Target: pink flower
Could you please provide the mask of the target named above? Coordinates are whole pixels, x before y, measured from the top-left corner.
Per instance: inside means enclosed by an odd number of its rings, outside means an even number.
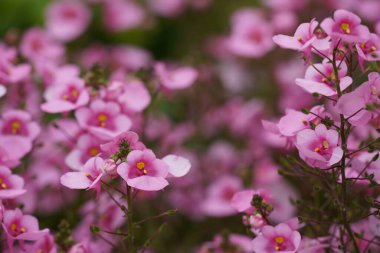
[[[251,203],[254,195],[260,195],[263,199],[265,202],[269,203],[269,195],[262,190],[244,190],[238,192],[234,194],[231,200],[231,205],[236,211],[249,214],[253,212],[255,209],[252,205]]]
[[[70,41],[76,38],[82,34],[85,30],[89,24],[90,20],[90,12],[86,5],[78,1],[66,0],[54,2],[48,7],[47,12],[47,30],[53,37],[57,39],[65,42]]]
[[[261,57],[270,51],[273,47],[273,43],[272,39],[273,33],[273,29],[271,25],[261,17],[260,13],[250,9],[245,9],[238,11],[234,14],[232,24],[232,32],[229,39],[229,48],[232,53],[239,56],[256,58]]]
[[[317,125],[320,123],[320,119],[316,115],[323,117],[322,113],[325,111],[324,106],[316,106],[312,108],[311,107],[309,115],[302,112],[291,109],[286,109],[286,115],[282,117],[279,121],[277,125],[279,133],[284,136],[288,137],[292,137],[296,135],[301,130],[310,128],[310,123]]]
[[[127,69],[125,70],[135,71],[145,67],[148,67],[151,62],[151,56],[149,52],[141,48],[133,46],[116,46],[111,49],[110,55],[111,65],[116,68]]]
[[[278,45],[283,48],[291,49],[303,52],[305,55],[309,56],[311,52],[313,46],[317,47],[321,51],[327,50],[329,47],[328,38],[323,39],[319,39],[315,36],[314,32],[318,25],[318,22],[314,19],[309,23],[303,23],[298,27],[293,36],[281,35],[275,35],[272,40]]]
[[[0,164],[8,167],[12,168],[18,165],[20,161],[21,158],[29,152],[32,148],[31,142],[21,137],[13,136],[0,136]]]
[[[135,79],[128,81],[125,85],[121,82],[116,81],[112,82],[108,89],[112,92],[117,92],[117,100],[120,105],[125,111],[130,112],[141,112],[148,107],[151,101],[151,97],[148,90],[145,86],[140,80]]]
[[[358,53],[359,58],[359,62],[363,70],[364,67],[363,64],[364,61],[376,61],[380,59],[380,40],[379,36],[373,33],[371,33],[369,39],[365,42],[356,44],[356,48]]]
[[[335,87],[337,79],[334,72],[332,64],[327,60],[329,59],[324,59],[322,64],[314,64],[314,67],[310,65],[306,71],[305,79],[297,78],[296,80],[296,84],[303,88],[306,91],[310,93],[316,93],[327,96],[333,96],[337,94],[336,88]],[[352,78],[347,75],[347,67],[345,63],[346,62],[342,62],[338,70],[339,83],[341,91],[345,90],[352,82]]]
[[[82,128],[87,130],[94,135],[103,140],[108,140],[115,137],[125,131],[129,130],[132,125],[132,123],[128,116],[121,114],[119,105],[113,102],[105,102],[101,100],[96,100],[91,103],[89,107],[84,107],[80,108],[75,112],[75,116],[79,124]]]
[[[71,169],[76,170],[84,165],[85,162],[92,157],[98,156],[101,150],[100,145],[100,144],[104,143],[97,138],[92,135],[88,134],[82,134],[82,135],[78,137],[76,145],[70,152],[67,156],[65,160],[66,165],[70,167]]]
[[[4,213],[4,219],[2,225],[4,230],[8,237],[8,244],[11,249],[14,241],[16,240],[20,240],[37,241],[45,235],[49,233],[49,229],[39,230],[38,222],[36,218],[30,215],[24,215],[19,208],[14,210],[6,210]]]
[[[143,143],[139,141],[139,137],[138,136],[135,132],[131,131],[127,131],[122,133],[117,136],[111,141],[101,145],[101,149],[106,155],[111,156],[112,154],[116,154],[119,150],[123,148],[127,148],[131,150],[143,150],[145,149],[145,145]]]
[[[350,123],[356,126],[363,125],[369,122],[373,116],[375,112],[369,111],[372,110],[377,110],[378,106],[380,105],[380,101],[379,97],[380,93],[380,77],[379,73],[373,72],[368,74],[368,80],[361,85],[352,92],[343,95],[338,101],[336,105],[337,112],[341,113],[348,118]],[[368,111],[367,108],[371,108]]]
[[[155,154],[149,149],[143,150],[134,150],[129,153],[126,161],[118,166],[117,171],[120,176],[126,181],[128,185],[134,188],[146,191],[156,191],[160,190],[164,188],[168,185],[166,178],[168,174],[168,165],[161,160],[156,158]]]
[[[339,135],[337,131],[333,130],[327,130],[326,126],[320,123],[314,130],[310,129],[306,129],[299,132],[296,137],[296,146],[299,151],[300,157],[311,166],[320,168],[325,169],[341,160],[343,155],[343,151],[338,143],[339,139]]]
[[[191,168],[191,164],[189,160],[183,157],[177,155],[171,154],[166,156],[161,160],[164,162],[168,165],[169,171],[168,171],[170,176],[177,177],[181,177],[185,176],[189,172]]]
[[[286,223],[282,223],[274,227],[272,226],[264,226],[262,230],[262,234],[258,235],[252,242],[253,244],[253,248],[255,252],[265,253],[280,252],[293,253],[297,252],[301,242],[301,236],[299,232],[293,229]]]
[[[55,84],[49,87],[44,94],[46,102],[41,105],[41,109],[46,112],[51,113],[67,112],[78,108],[87,104],[89,100],[89,94],[85,87],[85,83],[82,79],[75,77],[71,77],[60,80]]]
[[[4,84],[15,83],[24,80],[28,77],[29,77],[31,70],[31,66],[28,64],[21,64],[15,65],[14,62],[16,59],[17,53],[15,49],[6,47],[6,46],[0,43],[0,55],[2,56],[0,59],[0,83]]]
[[[27,190],[23,189],[24,185],[24,179],[21,177],[16,175],[12,175],[11,171],[8,167],[0,166],[0,199],[12,199],[17,197],[25,193],[26,191]]]
[[[145,14],[143,9],[133,1],[125,0],[109,0],[105,1],[104,14],[104,19],[105,25],[109,30],[113,32],[117,32],[130,29],[139,26],[143,22]]]
[[[39,125],[35,122],[31,121],[31,115],[25,111],[19,110],[10,110],[3,113],[2,118],[0,121],[0,130],[3,135],[8,136],[19,136],[27,139],[32,142],[39,134],[41,130]]]
[[[161,16],[170,17],[172,17],[180,15],[184,10],[186,6],[186,1],[182,0],[149,0],[148,2],[149,6],[153,11],[155,13]]]
[[[107,172],[110,168],[106,166],[106,162],[100,157],[94,157],[90,158],[80,170],[76,172],[68,172],[63,175],[60,179],[61,184],[71,189],[93,189],[99,193],[100,187],[100,180]]]
[[[236,193],[242,189],[242,183],[240,179],[236,177],[225,175],[220,178],[216,180],[208,187],[207,192],[205,197],[202,201],[200,208],[203,213],[209,216],[216,217],[223,217],[232,215],[236,213],[235,209],[231,205],[231,201],[233,197]]]
[[[25,245],[25,248],[26,252],[48,253],[56,253],[57,251],[57,246],[54,241],[54,237],[50,234],[45,234],[45,235],[31,245]]]
[[[361,24],[361,19],[356,15],[351,12],[344,10],[338,10],[334,12],[334,19],[330,18],[326,18],[321,24],[321,26],[326,33],[331,37],[336,40],[341,39],[345,42],[352,43],[359,42],[363,42],[369,39],[370,34],[368,28]]]
[[[55,61],[59,60],[62,56],[64,52],[64,48],[59,44],[52,39],[46,32],[38,28],[32,28],[25,33],[22,39],[20,47],[21,52],[25,57],[34,62],[44,61],[48,60],[49,61]]]
[[[198,77],[198,71],[191,67],[179,67],[175,69],[170,69],[163,63],[156,63],[154,66],[155,73],[157,76],[161,85],[163,85],[165,88],[174,90],[187,88],[191,86],[195,81]]]

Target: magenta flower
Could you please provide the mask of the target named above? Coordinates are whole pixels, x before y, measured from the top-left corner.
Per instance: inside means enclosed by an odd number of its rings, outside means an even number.
[[[108,140],[115,137],[125,131],[128,131],[132,125],[132,123],[128,116],[121,114],[119,104],[112,102],[105,102],[101,100],[96,100],[91,103],[89,107],[84,107],[80,108],[75,112],[75,116],[79,124],[82,128],[87,130],[94,135],[103,140]]]
[[[24,215],[19,208],[14,210],[6,210],[4,213],[4,217],[2,225],[4,230],[7,235],[8,244],[11,249],[15,240],[21,240],[36,241],[44,236],[49,233],[48,229],[39,230],[38,222],[36,218],[30,215]]]
[[[170,69],[163,63],[156,63],[154,66],[155,73],[157,76],[161,85],[166,88],[172,90],[182,89],[190,87],[195,81],[198,77],[198,71],[191,67],[179,67],[175,69]]]
[[[296,137],[296,146],[299,151],[300,157],[311,166],[317,167],[323,169],[325,169],[341,160],[343,156],[343,151],[339,145],[339,135],[337,131],[333,130],[328,130],[325,125],[319,124],[314,130],[310,129],[306,129],[299,132]]]
[[[119,165],[117,169],[117,173],[126,181],[128,185],[132,187],[140,190],[149,191],[156,191],[160,190],[164,188],[168,185],[166,178],[168,174],[168,165],[161,160],[156,158],[155,154],[149,149],[143,150],[134,150],[129,153],[127,157],[127,161]]]
[[[234,14],[232,24],[232,32],[229,38],[228,45],[230,51],[234,54],[245,57],[251,57],[256,58],[261,57],[267,53],[273,48],[274,44],[272,40],[273,33],[273,29],[270,23],[263,19],[260,13],[254,10],[250,9],[245,9],[238,11]]]
[[[351,12],[344,10],[338,10],[334,12],[334,19],[330,18],[326,18],[326,19],[322,21],[321,26],[328,35],[334,39],[340,39],[345,42],[351,43],[364,42],[369,39],[370,34],[368,28],[361,24],[361,20],[358,16]]]
[[[2,166],[0,166],[0,199],[12,199],[17,197],[25,193],[26,191],[27,190],[23,189],[24,185],[24,179],[18,175],[14,175],[12,174],[10,169],[6,167]]]
[[[60,180],[61,184],[71,189],[93,189],[99,193],[100,187],[100,180],[111,168],[108,167],[106,162],[102,158],[98,157],[94,157],[90,158],[80,170],[75,172],[68,172],[61,176]]]
[[[309,66],[305,74],[305,78],[301,79],[302,78],[296,78],[296,84],[303,88],[303,89],[309,93],[316,93],[327,96],[333,96],[337,94],[336,87],[336,79],[335,74],[331,63],[329,63],[328,59],[324,59],[322,64],[314,64],[314,66]],[[345,90],[352,82],[352,78],[347,75],[347,65],[342,61],[338,70],[338,75],[340,82],[340,87],[341,91]]]
[[[282,223],[274,227],[272,226],[264,226],[262,229],[262,234],[258,235],[252,242],[253,244],[253,248],[255,252],[266,253],[280,252],[289,253],[293,253],[297,252],[301,242],[301,236],[299,232],[293,229],[287,223]]]
[[[89,100],[89,94],[85,87],[85,83],[82,79],[75,77],[69,77],[59,81],[55,84],[49,87],[46,91],[44,95],[46,102],[41,105],[41,109],[46,112],[50,113],[54,113],[67,112],[78,108],[87,104]]]
[[[90,12],[86,5],[78,1],[66,0],[54,2],[48,7],[47,12],[47,30],[53,37],[57,39],[65,42],[70,41],[76,38],[82,34],[88,26],[90,19]]]

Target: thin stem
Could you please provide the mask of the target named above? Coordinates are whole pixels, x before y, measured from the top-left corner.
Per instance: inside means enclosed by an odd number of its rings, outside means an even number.
[[[340,114],[340,134],[342,147],[343,151],[343,155],[340,168],[341,172],[342,183],[342,207],[341,209],[343,221],[343,225],[348,234],[353,245],[356,253],[360,253],[360,251],[356,241],[352,230],[348,222],[348,218],[346,206],[347,202],[347,188],[346,181],[347,183],[345,172],[346,167],[347,145],[347,137],[345,131],[345,127],[346,121],[343,114]],[[336,82],[336,86],[338,95],[338,97],[342,97],[342,92],[340,88],[340,82],[338,72],[338,68],[336,64],[336,51],[338,47],[339,43],[333,52],[333,59],[332,63]]]
[[[134,241],[134,234],[133,213],[132,189],[131,187],[127,185],[127,199],[128,207],[127,212],[128,238],[128,242],[129,252],[131,253],[135,253],[137,252],[135,248]]]

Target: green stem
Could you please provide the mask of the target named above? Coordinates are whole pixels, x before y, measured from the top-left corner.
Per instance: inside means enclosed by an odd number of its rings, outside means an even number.
[[[133,217],[132,192],[132,188],[129,186],[127,186],[127,205],[128,203],[127,216],[128,234],[128,242],[129,252],[131,253],[135,253],[137,252],[135,248],[134,241],[134,231]]]
[[[360,253],[360,251],[356,241],[352,230],[348,222],[347,211],[346,207],[347,201],[347,188],[346,181],[347,183],[345,172],[346,165],[347,149],[347,141],[345,129],[345,125],[346,121],[343,114],[340,114],[340,122],[341,120],[340,131],[341,143],[343,151],[343,155],[340,166],[341,171],[342,183],[342,205],[341,210],[343,222],[343,225],[348,234],[353,245],[356,253]],[[340,88],[340,82],[339,77],[338,68],[336,64],[336,49],[334,49],[333,55],[333,59],[332,63],[336,82],[336,86],[338,97],[342,97],[342,92]]]

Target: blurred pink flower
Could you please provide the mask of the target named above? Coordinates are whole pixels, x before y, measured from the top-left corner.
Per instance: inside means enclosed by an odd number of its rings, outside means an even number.
[[[82,34],[85,30],[89,24],[91,15],[89,10],[86,5],[79,1],[67,0],[57,1],[50,4],[47,10],[46,17],[47,15],[47,29],[50,34],[55,38],[61,41],[67,42],[72,40],[76,38]]]

